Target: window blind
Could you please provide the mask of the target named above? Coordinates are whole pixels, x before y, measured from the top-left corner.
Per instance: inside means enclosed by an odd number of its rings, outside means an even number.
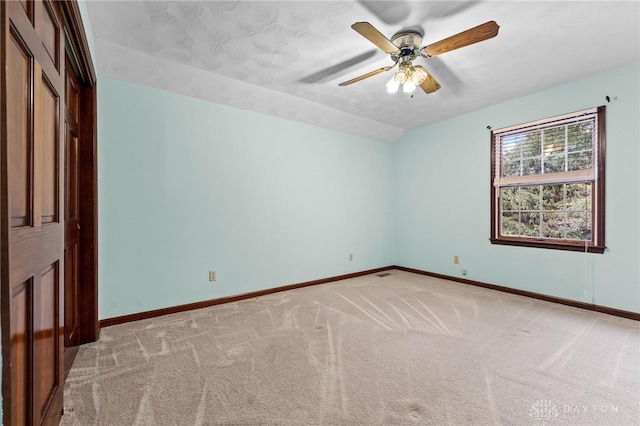
[[[532,123],[526,127],[513,127],[501,129],[494,132],[495,160],[494,158],[493,183],[496,187],[507,186],[521,186],[593,181],[597,179],[597,108],[595,108],[566,115],[549,120],[543,120]]]

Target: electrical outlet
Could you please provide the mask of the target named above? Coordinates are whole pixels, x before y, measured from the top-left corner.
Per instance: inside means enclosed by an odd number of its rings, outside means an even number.
[[[348,259],[350,260],[348,261],[353,261],[353,255],[354,254],[350,253]]]
[[[466,275],[467,274],[467,270],[466,269],[462,269],[461,271],[462,275]]]
[[[209,281],[211,282],[216,281],[216,272],[214,271],[209,271]]]
[[[453,260],[454,264],[458,264],[460,263],[459,260],[459,255],[458,257],[457,255],[453,257]]]

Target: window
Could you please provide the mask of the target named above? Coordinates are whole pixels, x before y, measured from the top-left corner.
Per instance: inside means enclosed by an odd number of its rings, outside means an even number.
[[[604,218],[605,106],[592,109],[502,129],[491,132],[492,164],[491,206],[492,211],[491,240],[492,244],[500,244],[604,253]]]

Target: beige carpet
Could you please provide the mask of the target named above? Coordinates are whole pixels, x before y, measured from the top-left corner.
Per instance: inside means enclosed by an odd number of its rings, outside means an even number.
[[[525,425],[594,424],[640,425],[640,323],[560,305],[395,270],[385,277],[373,275],[102,329],[100,341],[81,347],[65,387],[65,413],[61,425]]]

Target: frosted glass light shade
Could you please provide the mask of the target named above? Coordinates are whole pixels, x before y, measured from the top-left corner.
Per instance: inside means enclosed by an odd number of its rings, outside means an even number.
[[[412,79],[415,84],[416,85],[420,85],[426,79],[427,75],[425,71],[422,67],[419,66],[414,68],[412,75]]]
[[[416,86],[412,79],[409,79],[404,83],[403,88],[403,92],[406,93],[411,93],[415,90]]]
[[[386,86],[388,93],[395,93],[397,92],[400,85],[400,83],[396,81],[395,77],[396,76],[392,77],[386,85]]]

